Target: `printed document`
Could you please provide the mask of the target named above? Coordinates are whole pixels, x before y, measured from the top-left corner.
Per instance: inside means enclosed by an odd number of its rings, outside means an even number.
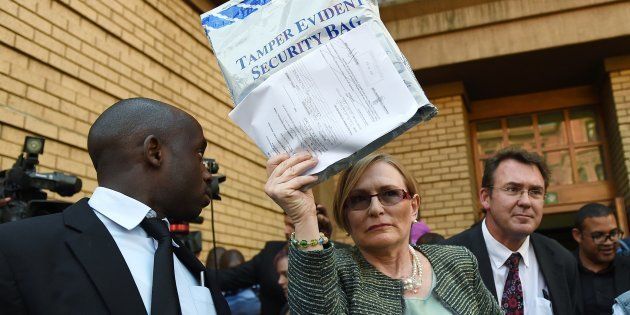
[[[319,164],[307,174],[317,174],[335,163],[349,156],[407,122],[419,112],[419,106],[389,57],[368,25],[362,25],[331,40],[304,57],[279,70],[249,93],[230,114],[231,119],[250,136],[268,157],[283,153],[292,154],[306,150],[319,158]]]

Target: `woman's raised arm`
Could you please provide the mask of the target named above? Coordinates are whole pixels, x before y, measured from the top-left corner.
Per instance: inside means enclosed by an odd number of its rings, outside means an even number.
[[[282,208],[294,224],[295,230],[295,239],[299,241],[304,240],[308,241],[312,240],[316,240],[320,238],[317,220],[317,214],[313,194],[311,190],[302,191],[301,188],[316,181],[318,177],[311,175],[300,175],[317,164],[317,159],[307,153],[300,153],[293,156],[289,156],[285,154],[272,157],[268,160],[267,165],[268,180],[265,186],[265,192],[270,197]],[[322,245],[305,247],[304,250],[322,250]]]

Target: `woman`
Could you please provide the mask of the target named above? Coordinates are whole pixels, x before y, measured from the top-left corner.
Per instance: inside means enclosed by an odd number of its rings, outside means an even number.
[[[313,193],[299,189],[316,181],[316,176],[300,176],[318,163],[310,154],[303,153],[295,156],[280,155],[269,160],[267,166],[269,178],[265,186],[266,193],[290,216],[295,228],[289,252],[289,303],[291,314],[501,314],[497,302],[482,283],[474,256],[463,247],[428,245],[410,248],[409,241],[411,224],[417,219],[420,200],[413,177],[389,155],[372,154],[360,160],[342,174],[339,180],[333,207],[334,217],[338,224],[350,234],[357,246],[349,249],[338,249],[319,234]]]

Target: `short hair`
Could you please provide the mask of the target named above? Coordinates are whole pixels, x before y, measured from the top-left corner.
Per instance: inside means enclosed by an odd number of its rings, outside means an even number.
[[[427,244],[438,244],[446,239],[440,234],[432,232],[428,232],[419,237],[417,241],[416,240],[416,245]]]
[[[598,203],[588,203],[580,208],[577,213],[575,223],[575,228],[582,230],[584,226],[583,226],[585,219],[593,217],[606,217],[612,215],[616,218],[615,212],[609,207],[603,205]]]
[[[172,134],[176,134],[174,126],[182,120],[195,120],[190,115],[175,107],[158,101],[146,98],[132,98],[121,100],[109,107],[98,117],[89,130],[87,146],[89,155],[97,172],[104,162],[114,163],[126,160],[126,149],[136,146],[141,146],[146,137],[152,133],[163,141],[169,139]],[[113,158],[108,154],[113,154],[118,158]]]
[[[523,164],[536,166],[542,175],[544,182],[544,187],[546,190],[549,184],[550,173],[549,169],[541,156],[536,153],[513,147],[509,147],[498,151],[493,157],[486,160],[484,164],[484,169],[481,186],[485,188],[489,188],[494,185],[494,176],[497,169],[502,162],[508,160],[514,160]]]
[[[227,250],[223,247],[216,247],[211,249],[208,253],[206,260],[206,267],[212,269],[218,269],[219,263],[221,257],[226,251]]]
[[[369,167],[375,163],[380,162],[384,162],[396,168],[403,177],[407,191],[412,196],[418,194],[418,187],[414,178],[410,172],[405,169],[403,165],[390,155],[382,153],[372,153],[361,159],[342,172],[338,182],[333,204],[333,210],[334,218],[338,226],[342,228],[345,232],[350,232],[350,227],[344,205],[350,193],[357,184],[359,180]]]
[[[238,263],[235,265],[239,265],[245,262],[244,257],[242,253],[239,250],[235,249],[231,249],[226,251],[225,252],[220,258],[219,265],[219,269],[227,269],[234,263]]]

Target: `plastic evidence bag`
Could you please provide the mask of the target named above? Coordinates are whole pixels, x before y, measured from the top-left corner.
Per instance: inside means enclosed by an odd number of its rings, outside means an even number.
[[[320,163],[307,174],[316,174],[320,183],[419,123],[430,119],[437,114],[437,109],[428,101],[407,61],[379,18],[377,0],[231,0],[201,16],[202,25],[214,51],[235,105],[229,117],[251,137],[267,157],[283,153],[293,154],[305,150],[318,157]]]

